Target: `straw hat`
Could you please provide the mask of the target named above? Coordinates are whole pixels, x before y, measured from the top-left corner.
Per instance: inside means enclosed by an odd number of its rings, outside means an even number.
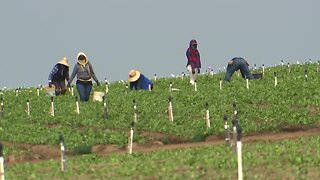
[[[65,66],[69,67],[68,61],[67,57],[63,57],[58,63],[59,64],[65,65]]]
[[[129,72],[129,76],[128,80],[129,82],[133,82],[138,80],[141,74],[140,73],[138,70],[130,70]]]
[[[77,56],[77,59],[78,63],[84,66],[85,65],[88,63],[88,59],[85,53],[83,52],[79,52]],[[79,60],[80,55],[81,56],[84,56],[86,58],[83,60]]]

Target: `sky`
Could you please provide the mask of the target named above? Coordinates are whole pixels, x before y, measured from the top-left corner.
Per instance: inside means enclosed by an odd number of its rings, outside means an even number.
[[[36,86],[40,84],[46,85],[48,81],[48,76],[53,67],[64,55],[69,59],[70,71],[73,70],[78,52],[82,51],[86,53],[99,80],[104,81],[105,77],[108,81],[127,80],[129,69],[137,69],[151,79],[154,75],[167,77],[185,72],[186,60],[185,52],[191,39],[197,39],[201,58],[203,73],[210,65],[216,73],[220,67],[222,70],[233,57],[244,57],[252,65],[274,66],[282,60],[289,63],[320,60],[319,48],[320,36],[319,10],[320,0],[270,0],[266,1],[248,0],[143,0],[56,0],[52,1],[36,0],[0,0],[0,88],[4,87],[13,88],[22,86],[27,87]]]

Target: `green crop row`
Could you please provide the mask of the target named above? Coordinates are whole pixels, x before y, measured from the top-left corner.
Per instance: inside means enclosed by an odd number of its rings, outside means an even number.
[[[123,147],[127,142],[127,135],[133,116],[133,100],[137,102],[138,114],[138,121],[135,125],[135,141],[142,142],[148,141],[149,137],[139,135],[145,131],[158,132],[174,135],[191,141],[200,136],[204,138],[209,135],[221,135],[223,131],[223,116],[227,115],[230,123],[232,110],[232,104],[237,103],[238,117],[244,133],[249,133],[263,131],[281,131],[284,127],[307,126],[311,127],[319,124],[320,96],[318,89],[320,86],[318,64],[306,64],[302,65],[291,65],[290,69],[286,66],[278,66],[265,69],[265,75],[262,79],[249,81],[249,89],[246,88],[246,81],[235,74],[230,82],[223,82],[221,90],[218,83],[225,74],[221,73],[213,75],[201,75],[198,80],[197,91],[189,84],[188,77],[182,78],[159,78],[154,83],[154,91],[128,91],[124,83],[114,82],[109,85],[109,92],[106,98],[109,117],[104,119],[103,103],[90,101],[86,103],[80,103],[80,114],[75,113],[75,98],[69,95],[54,97],[55,117],[49,115],[51,104],[50,97],[45,96],[43,89],[38,97],[36,88],[25,88],[20,90],[17,95],[15,90],[6,90],[1,92],[4,102],[4,111],[0,121],[0,140],[23,143],[57,145],[58,134],[64,134],[68,147],[75,147],[81,144],[93,145],[98,144],[115,144]],[[169,95],[172,98],[174,121],[169,121],[167,112]],[[211,127],[207,129],[205,119],[205,101],[209,104]],[[30,116],[25,112],[27,99],[30,101]],[[173,87],[180,90],[169,92],[169,83],[173,83]],[[105,91],[105,86],[94,87],[94,91]],[[274,72],[276,72],[278,86],[274,85]],[[254,72],[262,72],[262,69],[258,69]],[[307,71],[307,78],[304,76]]]
[[[230,148],[224,145],[213,146],[209,146],[198,148],[187,148],[183,149],[159,151],[151,153],[135,153],[131,155],[111,155],[107,156],[89,155],[67,158],[67,169],[64,173],[60,171],[60,164],[58,160],[53,160],[37,163],[31,163],[17,164],[6,168],[6,175],[8,179],[111,179],[209,179],[237,179],[237,156]],[[311,138],[301,138],[294,140],[289,140],[274,142],[262,142],[250,144],[243,144],[242,150],[243,172],[244,179],[320,179],[320,173],[319,169],[320,163],[320,137],[313,137]]]

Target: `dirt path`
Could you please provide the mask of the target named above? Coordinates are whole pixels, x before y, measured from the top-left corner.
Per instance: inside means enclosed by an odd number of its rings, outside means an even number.
[[[225,144],[224,138],[220,136],[208,136],[204,142],[186,142],[186,140],[178,140],[176,136],[154,132],[143,132],[142,134],[155,137],[156,139],[160,139],[165,138],[174,139],[173,144],[163,144],[163,142],[156,140],[151,141],[144,144],[140,144],[136,143],[133,144],[133,152],[151,152],[161,150],[171,150],[181,148],[188,148],[201,147],[211,145],[218,145]],[[34,145],[22,144],[10,143],[6,142],[8,143],[3,143],[7,146],[14,146],[21,149],[29,152],[30,153],[19,156],[10,156],[6,158],[7,165],[12,165],[16,163],[27,162],[37,162],[52,159],[60,159],[60,152],[59,147],[52,147],[44,145]],[[293,133],[290,129],[286,132],[275,133],[269,132],[249,134],[242,137],[242,142],[244,143],[267,142],[285,140],[289,139],[293,139],[301,137],[320,136],[320,127],[309,129],[296,129]],[[107,144],[105,145],[97,145],[92,147],[92,153],[101,155],[118,154],[122,154],[127,153],[126,148],[119,148],[114,145]],[[68,153],[69,159],[71,155],[72,157],[71,153]]]

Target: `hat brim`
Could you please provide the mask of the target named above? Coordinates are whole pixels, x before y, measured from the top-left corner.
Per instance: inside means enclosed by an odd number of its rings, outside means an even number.
[[[131,77],[128,78],[129,83],[130,82],[133,82],[138,80],[141,74],[139,71],[135,71],[135,76]]]
[[[69,65],[67,61],[66,60],[62,60],[57,63],[60,64],[67,66],[68,68],[69,66]]]

